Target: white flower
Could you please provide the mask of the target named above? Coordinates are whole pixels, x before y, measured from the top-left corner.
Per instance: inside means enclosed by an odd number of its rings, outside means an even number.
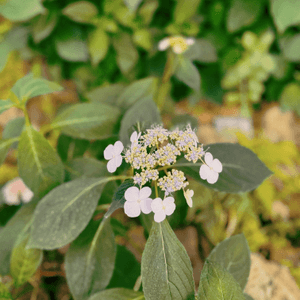
[[[113,145],[111,144],[107,146],[105,150],[104,151],[104,158],[109,161],[107,164],[107,168],[110,173],[111,173],[115,172],[118,167],[122,164],[122,159],[121,152],[122,152],[124,147],[123,146],[122,142],[118,141]]]
[[[203,164],[200,168],[199,173],[201,178],[205,180],[207,179],[207,182],[211,184],[214,184],[218,179],[220,171],[221,173],[222,171],[222,163],[217,159],[213,159],[213,157],[211,153],[207,152],[205,155],[205,163],[207,164]]]
[[[158,49],[161,51],[163,51],[167,49],[170,45],[170,38],[165,38],[161,40],[158,45]]]
[[[172,197],[168,197],[163,200],[160,198],[155,198],[152,202],[151,204],[151,208],[155,215],[154,216],[154,220],[158,223],[163,221],[166,217],[166,216],[170,216],[174,211],[176,206],[175,207],[174,198]]]
[[[158,49],[161,51],[163,51],[170,47],[171,46],[174,53],[179,54],[180,54],[187,50],[189,46],[194,44],[195,42],[196,41],[192,38],[186,38],[179,36],[176,36],[172,37],[168,37],[161,40],[158,45]]]
[[[130,138],[130,142],[133,144],[131,144],[131,148],[132,148],[138,145],[138,139],[140,138],[141,134],[141,132],[137,133],[137,131],[135,131],[131,134]]]
[[[142,189],[138,189],[138,188],[134,186],[127,189],[124,196],[125,196],[126,201],[124,205],[124,213],[130,217],[136,217],[140,215],[141,211],[146,214],[148,214],[152,211],[151,209],[151,205],[152,199],[148,197],[150,196],[152,191],[150,187],[143,187]]]
[[[32,198],[34,194],[33,193],[24,183],[21,178],[18,177],[10,181],[4,186],[2,191],[4,196],[5,202],[6,204],[11,205],[19,205],[21,202],[21,198],[24,203],[28,203]]]
[[[195,191],[188,189],[185,191],[184,189],[183,193],[184,191],[184,196],[186,199],[186,201],[189,207],[192,207],[193,203],[192,196],[193,198],[194,192]]]

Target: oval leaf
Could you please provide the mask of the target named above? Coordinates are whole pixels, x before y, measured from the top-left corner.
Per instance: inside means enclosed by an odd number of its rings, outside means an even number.
[[[235,279],[239,284],[243,291],[247,283],[250,271],[251,260],[250,255],[250,250],[246,239],[243,234],[239,234],[226,239],[217,245],[210,254],[208,258],[211,261],[217,262],[229,272]]]
[[[116,246],[112,229],[110,224],[110,220],[104,219],[100,224],[97,230],[94,230],[96,222],[92,221],[76,240],[71,245],[66,255],[65,264],[67,282],[74,299],[82,300],[86,299],[91,295],[104,289],[108,285],[113,273],[116,254]]]
[[[184,23],[185,21],[189,21],[191,17],[193,17],[197,12],[201,0],[192,0],[188,1],[184,0],[177,0],[177,2],[173,15],[175,23],[180,24]]]
[[[7,110],[8,109],[14,106],[14,103],[12,101],[8,100],[0,100],[0,114]]]
[[[294,62],[299,62],[300,60],[300,54],[298,50],[300,46],[300,34],[297,34],[290,37],[282,38],[280,41],[280,43],[284,57],[289,61]]]
[[[88,41],[88,46],[92,64],[95,66],[102,60],[104,59],[107,53],[109,46],[109,38],[105,31],[101,28],[103,27],[99,27],[90,33]]]
[[[210,149],[208,151],[214,156],[212,157],[219,159],[223,166],[223,171],[220,173],[218,181],[214,184],[210,184],[206,181],[201,179],[199,174],[199,170],[202,164],[201,162],[193,163],[188,162],[184,159],[178,160],[178,168],[185,172],[185,174],[190,176],[205,186],[222,192],[235,193],[251,191],[260,185],[265,179],[269,177],[272,173],[257,156],[257,155],[250,150],[238,144],[228,143],[220,143],[216,144],[205,145]]]
[[[11,120],[7,123],[3,131],[2,136],[3,139],[9,139],[18,137],[21,135],[23,128],[25,124],[25,118],[23,117],[19,117]]]
[[[114,289],[110,289],[94,294],[91,298],[90,296],[89,300],[144,300],[143,293],[123,288],[112,288]]]
[[[48,141],[44,138],[42,134],[33,129],[31,126],[27,126],[25,131],[21,134],[18,149],[18,171],[25,184],[32,190],[34,194],[40,195],[48,191],[64,181],[64,167],[59,157]]]
[[[98,15],[98,10],[96,6],[92,3],[87,1],[79,1],[72,3],[67,6],[62,10],[62,14],[68,17],[72,20],[76,22],[87,23],[91,23],[94,17]]]
[[[115,124],[120,114],[120,110],[116,107],[111,106],[103,103],[82,103],[73,105],[66,109],[55,118],[51,125],[52,128],[58,128],[62,129],[62,133],[69,135],[76,138],[89,139],[89,140],[96,139],[104,139],[110,137],[112,133]]]
[[[31,237],[28,247],[52,250],[63,246],[71,242],[82,232],[89,222],[94,212],[101,194],[104,184],[111,180],[111,178],[83,178],[62,184],[54,189],[43,198],[39,203],[34,213]]]
[[[7,154],[10,148],[15,141],[17,141],[17,139],[10,139],[6,140],[1,140],[0,143],[0,165],[4,163]]]
[[[143,253],[141,269],[143,288],[145,298],[150,300],[183,299],[194,299],[194,286],[193,271],[189,257],[184,247],[177,238],[166,219],[163,222],[159,223],[154,222]]]
[[[235,300],[245,300],[242,290],[231,274],[229,272],[216,262],[212,262],[207,259],[201,272],[200,282],[198,291],[199,299],[204,300],[228,300],[226,299]]]

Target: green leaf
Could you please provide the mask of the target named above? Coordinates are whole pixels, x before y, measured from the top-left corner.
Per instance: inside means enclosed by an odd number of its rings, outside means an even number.
[[[297,34],[290,37],[286,37],[281,39],[280,41],[280,45],[284,56],[288,61],[295,62],[299,62],[300,60],[300,53],[298,50],[300,46],[300,34]]]
[[[130,134],[134,131],[132,126],[139,122],[143,127],[148,128],[153,124],[161,123],[161,120],[158,108],[152,99],[152,96],[148,96],[148,97],[140,99],[139,101],[134,104],[131,108],[127,110],[121,122],[120,134],[119,135],[122,142],[124,146],[128,145],[130,141]]]
[[[225,300],[229,299],[234,300],[245,300],[242,290],[231,274],[219,264],[217,262],[213,262],[206,260],[203,268],[201,274],[199,288],[198,293],[199,299],[204,300]]]
[[[183,54],[187,59],[192,60],[190,61],[196,60],[200,62],[208,63],[212,62],[216,62],[218,58],[216,49],[212,43],[209,40],[205,39],[196,39],[194,44],[187,49]]]
[[[14,246],[11,256],[10,263],[10,273],[14,280],[15,287],[18,287],[24,284],[33,276],[36,271],[42,260],[43,254],[42,250],[38,249],[25,249],[28,242],[30,234],[29,233],[24,236],[22,240]]]
[[[39,0],[8,0],[10,1],[5,1],[5,3],[4,4],[0,4],[0,14],[11,21],[14,22],[26,21],[39,14],[44,13],[45,9]]]
[[[94,31],[90,32],[88,40],[88,45],[89,51],[91,58],[92,65],[97,66],[101,60],[102,61],[104,59],[107,53],[109,46],[109,37],[102,27],[97,27]]]
[[[3,139],[9,139],[19,137],[21,134],[25,124],[25,120],[24,117],[18,117],[9,121],[6,125],[3,131],[2,136]]]
[[[0,281],[0,300],[13,300],[13,299],[7,287]]]
[[[249,295],[244,293],[245,300],[255,300]]]
[[[178,57],[179,61],[174,74],[179,80],[183,82],[191,88],[197,91],[201,90],[200,89],[200,75],[198,70],[194,64],[187,58],[184,56],[180,56],[182,57]]]
[[[113,44],[115,49],[117,53],[117,63],[122,73],[125,74],[129,73],[136,64],[138,60],[139,56],[139,55],[133,43],[129,34],[123,32],[118,38],[114,38],[113,40]]]
[[[8,152],[8,151],[12,145],[17,139],[10,139],[6,140],[0,140],[0,165],[2,165],[5,160],[6,156]]]
[[[153,16],[159,5],[157,0],[146,0],[148,1],[143,1],[142,5],[139,9],[138,13],[141,18],[142,18],[143,22],[145,25],[149,25],[151,22],[153,18]]]
[[[132,179],[127,179],[119,186],[114,195],[112,201],[111,205],[106,213],[104,217],[107,218],[116,210],[119,208],[124,207],[125,199],[124,195],[126,190],[130,187],[134,186],[133,181]]]
[[[177,3],[173,14],[173,18],[175,22],[175,23],[180,24],[184,23],[185,21],[189,21],[191,17],[193,17],[197,12],[199,5],[201,2],[201,0],[192,0],[188,1],[184,0],[177,0]]]
[[[280,105],[282,110],[285,111],[292,110],[296,111],[299,116],[300,116],[300,85],[296,83],[290,83],[285,86],[280,97]]]
[[[18,169],[20,177],[21,177],[26,185],[32,190],[34,194],[39,195],[43,194],[64,181],[64,167],[58,155],[47,140],[43,136],[40,132],[38,132],[30,126],[26,126],[26,128],[21,135],[18,147]]]
[[[117,100],[116,103],[118,106],[124,109],[127,109],[135,103],[143,98],[147,98],[150,94],[153,98],[155,95],[158,83],[158,78],[154,77],[148,77],[136,81],[132,83],[127,87],[125,89],[120,95]]]
[[[14,103],[12,101],[8,100],[0,100],[0,114],[7,110],[8,109],[14,106]]]
[[[137,11],[136,10],[142,1],[143,0],[124,0],[125,5],[127,6],[129,10],[133,11]]]
[[[163,222],[159,223],[154,222],[143,253],[141,269],[143,288],[145,298],[150,300],[183,299],[194,299],[194,286],[193,271],[190,260],[183,245],[180,243],[166,219]]]
[[[61,247],[73,241],[82,232],[89,222],[94,212],[104,186],[112,178],[79,178],[79,179],[63,184],[55,188],[44,197],[39,203],[34,213],[32,228],[31,238],[29,242],[29,247],[51,250]]]
[[[17,81],[11,90],[17,96],[19,100],[23,100],[25,104],[29,99],[34,97],[51,93],[63,90],[63,89],[59,84],[40,78],[35,78],[32,73],[30,73]]]
[[[87,98],[92,102],[101,102],[112,105],[115,105],[118,98],[121,93],[124,89],[126,87],[122,84],[118,83],[116,84],[112,84],[108,86],[101,86],[94,89],[86,93],[86,98]]]
[[[262,6],[263,2],[260,0],[232,0],[231,2],[231,6],[228,12],[227,21],[226,26],[227,24],[227,30],[232,33],[237,31],[246,26],[248,26],[255,22],[258,18],[262,10]]]
[[[112,288],[114,289],[109,289],[95,294],[90,297],[89,300],[144,300],[143,293],[123,288]]]
[[[79,1],[68,4],[62,11],[62,14],[68,17],[72,20],[76,22],[85,23],[91,23],[93,20],[98,14],[98,10],[96,6],[92,3],[87,1]]]
[[[250,250],[246,239],[243,234],[239,234],[226,239],[218,244],[209,255],[208,260],[219,263],[223,267],[232,275],[239,284],[243,291],[247,283],[250,271],[251,260],[250,255]]]
[[[112,135],[113,129],[120,115],[120,110],[116,107],[111,106],[103,103],[80,103],[71,106],[67,108],[59,114],[54,120],[51,125],[52,129],[60,128],[64,134],[71,136],[75,138],[79,138],[91,140],[96,139],[104,139],[109,137]]]
[[[152,48],[153,44],[152,40],[152,36],[148,29],[142,28],[144,29],[139,29],[134,32],[133,36],[133,40],[135,44],[149,52]]]
[[[95,222],[93,220],[87,227],[71,245],[66,255],[65,263],[67,283],[75,300],[82,300],[86,299],[91,295],[104,289],[108,285],[113,273],[116,254],[116,246],[112,229],[110,224],[110,220],[104,219],[100,224],[97,230],[94,230],[95,226]]]
[[[260,185],[265,179],[269,177],[272,173],[257,156],[257,155],[247,148],[237,144],[229,143],[218,143],[216,144],[212,144],[206,145],[213,157],[219,159],[223,166],[223,170],[219,175],[218,181],[213,185],[200,178],[199,171],[202,164],[200,161],[194,164],[182,159],[178,161],[178,168],[197,181],[209,188],[224,192],[233,193],[237,193],[251,191]]]
[[[58,19],[58,15],[54,12],[49,12],[49,13],[41,15],[40,15],[35,23],[33,23],[32,33],[33,37],[35,43],[39,43],[50,35],[55,27],[57,23]]]
[[[9,273],[11,252],[16,241],[19,235],[22,230],[31,219],[34,210],[37,202],[32,200],[29,204],[22,206],[18,211],[9,221],[6,225],[0,232],[0,275],[4,276]]]
[[[270,0],[271,8],[271,13],[273,17],[275,25],[276,25],[278,32],[282,34],[288,27],[300,24],[300,2],[297,0]]]

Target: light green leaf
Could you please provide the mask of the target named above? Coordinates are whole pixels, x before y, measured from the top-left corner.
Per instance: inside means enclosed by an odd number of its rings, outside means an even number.
[[[195,163],[188,162],[184,159],[182,159],[177,162],[178,168],[197,181],[209,188],[224,192],[233,193],[237,193],[251,191],[260,185],[265,179],[269,177],[272,173],[257,156],[257,155],[247,148],[237,144],[227,143],[219,143],[215,144],[210,144],[205,146],[204,149],[208,148],[214,159],[219,159],[223,166],[223,170],[219,175],[218,181],[214,184],[210,184],[205,180],[201,180],[199,173],[200,168],[203,163],[199,161]]]
[[[231,6],[228,12],[227,21],[227,30],[232,33],[246,26],[248,26],[255,22],[258,18],[262,10],[262,6],[263,2],[260,0],[232,0],[231,2]]]
[[[270,0],[271,9],[271,13],[273,17],[274,21],[275,24],[279,33],[283,33],[287,28],[291,26],[300,24],[300,2],[297,0]]]
[[[97,230],[95,230],[95,222],[93,220],[87,227],[71,245],[66,255],[65,263],[67,283],[75,300],[82,300],[86,299],[91,295],[104,289],[108,285],[113,273],[116,255],[116,246],[114,238],[114,234],[111,227],[109,219],[104,219],[100,224]]]
[[[280,97],[280,105],[282,110],[285,111],[292,110],[296,111],[299,116],[300,116],[300,85],[296,83],[290,83],[284,87],[284,89]]]
[[[190,1],[182,0],[177,0],[177,3],[173,14],[173,18],[175,22],[175,23],[180,24],[184,23],[185,21],[189,21],[190,18],[194,16],[197,12],[199,5],[201,2],[201,0],[188,0]]]
[[[64,176],[64,167],[59,157],[48,141],[44,138],[42,134],[38,132],[30,126],[27,126],[21,135],[18,147],[18,169],[20,177],[21,177],[26,185],[37,195],[41,195],[63,182]]]
[[[10,100],[0,100],[0,114],[7,110],[8,109],[14,106],[14,103]]]
[[[113,40],[113,44],[115,49],[117,53],[117,63],[120,69],[123,74],[127,74],[136,64],[138,60],[139,56],[139,55],[131,39],[131,36],[127,33],[123,33],[118,38],[114,38]]]
[[[243,234],[239,234],[226,239],[218,244],[209,255],[208,260],[219,263],[223,267],[232,275],[239,284],[243,291],[247,283],[250,271],[251,260],[250,255],[250,250],[246,239]]]
[[[178,57],[178,64],[175,71],[175,75],[179,80],[183,82],[191,88],[197,91],[201,90],[200,89],[200,75],[198,70],[195,66],[189,59],[184,56],[180,56],[182,57]]]
[[[145,128],[149,128],[153,124],[161,124],[161,119],[158,108],[152,99],[152,96],[148,96],[148,97],[140,99],[139,101],[134,104],[131,108],[127,110],[121,122],[121,126],[119,135],[122,142],[124,146],[128,145],[130,141],[130,135],[134,130],[133,126],[138,122]]]
[[[194,44],[188,48],[189,49],[185,51],[183,55],[188,59],[192,61],[195,60],[202,62],[208,63],[212,62],[216,62],[218,58],[216,49],[212,43],[208,40],[204,39],[196,39]]]
[[[154,222],[142,256],[142,260],[141,271],[144,295],[147,300],[194,299],[194,286],[193,271],[189,257],[184,247],[177,238],[166,219],[163,222],[159,223]]]
[[[148,29],[139,29],[135,31],[133,35],[133,40],[135,44],[139,46],[148,51],[152,48],[153,43],[152,42],[152,36]]]
[[[8,151],[14,142],[18,140],[14,138],[15,139],[1,140],[0,141],[0,165],[2,165],[5,160],[6,156],[8,152]]]
[[[29,243],[29,247],[51,250],[61,247],[75,240],[88,224],[94,212],[104,186],[112,178],[80,178],[73,181],[65,183],[57,187],[47,194],[39,203],[34,213],[31,236]]]
[[[106,103],[111,105],[115,105],[118,98],[121,93],[124,89],[125,87],[126,86],[120,83],[116,83],[118,84],[112,84],[108,86],[101,86],[94,89],[86,93],[86,98],[87,98],[92,102],[101,102]]]
[[[245,300],[242,290],[231,274],[219,264],[216,262],[212,262],[207,259],[201,273],[198,295],[199,299],[204,300],[225,300],[229,299],[234,300]]]
[[[139,9],[138,13],[141,18],[142,18],[145,25],[149,25],[151,22],[153,18],[153,16],[159,5],[157,0],[145,0],[147,1],[143,1],[142,5]]]
[[[96,66],[100,61],[104,59],[107,53],[109,46],[109,38],[105,31],[101,28],[103,27],[99,27],[92,31],[89,36],[88,43],[89,52],[91,56],[91,61],[94,66]]]
[[[0,300],[11,300],[13,299],[7,287],[0,281]]]
[[[5,1],[5,3],[0,5],[0,14],[11,21],[15,22],[26,21],[39,14],[43,13],[46,9],[42,6],[41,1],[37,0],[8,0],[10,1]]]
[[[134,11],[136,10],[142,1],[143,0],[124,0],[125,5],[127,6],[129,10]]]
[[[109,289],[95,294],[90,297],[89,300],[145,300],[144,296],[143,298],[143,293],[123,288],[112,288],[114,289]]]
[[[21,134],[25,124],[25,118],[23,117],[18,117],[9,121],[6,125],[3,131],[2,136],[3,139],[9,139],[19,137]]]
[[[132,83],[121,93],[116,102],[116,104],[120,107],[124,109],[127,109],[139,100],[140,100],[149,96],[150,94],[153,98],[155,94],[157,89],[158,82],[158,78],[154,77],[148,77],[136,81]]]
[[[58,128],[62,129],[62,133],[69,135],[75,138],[90,139],[88,140],[97,139],[104,139],[110,137],[113,131],[113,129],[120,115],[120,110],[116,107],[111,106],[103,103],[80,103],[71,106],[60,113],[54,120],[51,125],[52,129]]]
[[[78,1],[69,4],[62,10],[62,14],[68,17],[72,20],[76,22],[85,23],[92,23],[94,16],[95,18],[98,14],[98,10],[96,6],[92,3],[87,1]]]
[[[297,34],[290,37],[282,38],[280,41],[280,46],[281,46],[284,57],[289,61],[294,62],[299,62],[300,60],[300,54],[299,50],[300,44],[300,34]]]

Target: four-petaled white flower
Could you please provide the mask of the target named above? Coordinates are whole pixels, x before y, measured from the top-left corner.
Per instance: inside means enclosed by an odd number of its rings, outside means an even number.
[[[207,152],[205,155],[205,163],[207,164],[203,164],[200,168],[199,173],[201,178],[205,180],[207,180],[208,183],[213,184],[218,180],[219,174],[221,171],[222,173],[222,163],[217,159],[213,159],[213,155],[211,153]]]
[[[107,164],[107,168],[110,173],[111,173],[115,172],[118,167],[122,164],[122,159],[121,152],[122,152],[124,147],[121,141],[117,141],[114,145],[111,144],[107,146],[105,150],[104,151],[104,158],[107,160],[109,160]]]
[[[176,36],[172,37],[168,37],[161,40],[158,45],[158,49],[161,51],[163,51],[165,50],[171,46],[174,53],[179,54],[180,54],[187,50],[188,46],[193,45],[195,42],[196,41],[192,38],[186,38],[179,36]]]
[[[131,134],[130,138],[130,142],[133,144],[131,144],[131,148],[138,145],[138,139],[140,138],[141,134],[141,132],[137,133],[137,131],[135,131]]]
[[[193,198],[194,192],[195,191],[188,189],[185,191],[184,189],[183,193],[184,191],[184,196],[189,207],[192,207],[193,203],[192,196]]]
[[[174,211],[176,206],[175,207],[174,198],[172,197],[168,197],[163,200],[160,198],[156,198],[152,201],[151,206],[151,208],[154,213],[154,220],[158,223],[162,222],[166,217],[166,216],[170,216]]]
[[[21,198],[24,203],[28,203],[32,198],[34,194],[33,193],[30,189],[26,186],[21,178],[18,177],[10,181],[4,186],[2,191],[4,196],[5,203],[9,205],[19,205],[21,202]]]
[[[142,189],[138,189],[138,188],[134,186],[127,189],[124,196],[125,196],[126,201],[124,205],[124,213],[130,217],[136,217],[140,215],[141,211],[146,214],[149,214],[151,211],[151,207],[152,199],[148,197],[150,196],[152,191],[150,187],[143,187]]]

